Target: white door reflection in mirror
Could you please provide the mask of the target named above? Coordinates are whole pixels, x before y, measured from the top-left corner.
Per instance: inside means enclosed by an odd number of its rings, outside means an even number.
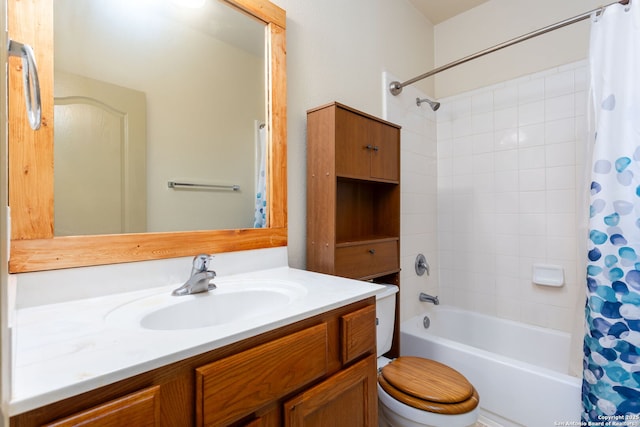
[[[146,231],[146,108],[145,95],[137,91],[64,72],[57,72],[55,86],[54,202],[55,227],[54,236],[98,234],[112,234]]]

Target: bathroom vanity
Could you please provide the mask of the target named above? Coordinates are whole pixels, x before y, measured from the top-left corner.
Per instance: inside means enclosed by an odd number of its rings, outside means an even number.
[[[165,301],[173,286],[146,289],[17,310],[14,332],[15,351],[10,426],[65,426],[88,422],[92,425],[180,426],[203,425],[297,426],[332,425],[366,426],[377,425],[375,302],[376,285],[282,267],[231,275],[220,279],[218,288],[206,294],[172,298],[170,304],[186,304],[206,298],[225,298],[233,287],[241,288],[247,284],[250,292],[266,294],[272,286],[290,287],[286,303],[279,305],[263,296],[265,304],[276,304],[277,308],[229,321],[215,321],[210,326],[178,324],[177,330],[166,324],[141,326],[146,315],[167,307]],[[141,310],[138,316],[121,315],[130,306]]]

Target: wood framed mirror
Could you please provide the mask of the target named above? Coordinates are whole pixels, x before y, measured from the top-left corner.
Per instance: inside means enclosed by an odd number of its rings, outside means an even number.
[[[36,131],[31,129],[26,117],[20,58],[9,58],[9,200],[11,220],[11,237],[9,271],[15,273],[190,256],[200,253],[215,253],[283,246],[287,246],[286,133],[286,60],[285,11],[266,0],[220,0],[236,10],[264,23],[266,37],[266,89],[267,109],[265,123],[268,129],[267,150],[267,228],[255,228],[116,234],[61,236],[54,235],[54,167],[53,118],[54,106],[53,83],[53,2],[42,0],[9,0],[7,5],[9,38],[32,46],[35,52],[42,94],[42,127]]]

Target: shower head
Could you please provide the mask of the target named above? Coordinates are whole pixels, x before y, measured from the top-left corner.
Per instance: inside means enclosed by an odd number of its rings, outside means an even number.
[[[418,98],[416,98],[416,104],[417,106],[421,106],[421,104],[425,102],[429,104],[431,107],[433,111],[437,111],[440,107],[440,103],[439,102],[430,100],[426,98],[422,99]]]

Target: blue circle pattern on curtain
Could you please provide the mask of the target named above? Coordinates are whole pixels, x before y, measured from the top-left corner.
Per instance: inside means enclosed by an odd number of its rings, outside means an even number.
[[[638,234],[640,223],[638,214],[640,191],[640,147],[636,147],[632,157],[620,157],[613,160],[599,159],[594,162],[593,172],[594,180],[591,184],[591,194],[589,242],[587,273],[587,296],[586,316],[588,332],[584,342],[584,362],[583,403],[588,421],[602,421],[604,416],[609,416],[640,413],[640,263]],[[628,233],[629,227],[636,229]]]
[[[596,132],[593,154],[587,263],[587,297],[585,313],[585,326],[582,398],[583,408],[582,425],[612,425],[605,422],[615,420],[622,425],[639,425],[636,417],[631,424],[626,424],[624,417],[640,415],[640,86],[638,74],[640,70],[640,6],[631,7],[632,14],[620,4],[608,8],[600,19],[592,25],[590,56]]]

